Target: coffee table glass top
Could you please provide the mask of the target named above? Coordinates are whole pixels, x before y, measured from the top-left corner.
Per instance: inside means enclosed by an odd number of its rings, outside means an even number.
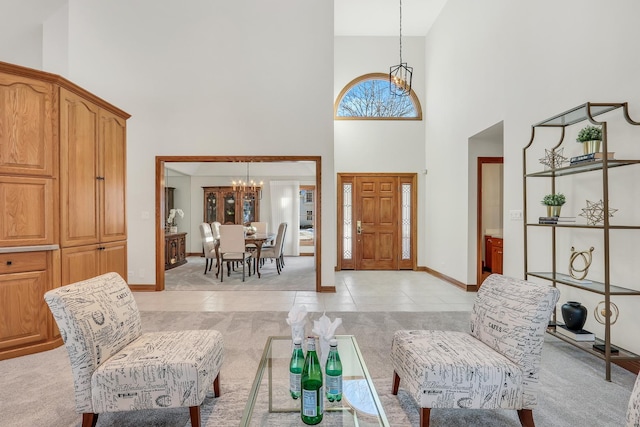
[[[280,336],[272,336],[267,340],[241,422],[240,426],[266,426],[303,425],[300,419],[300,399],[294,400],[289,394],[289,365],[292,349],[292,337]],[[324,397],[324,416],[320,425],[353,426],[390,426],[387,419],[361,353],[353,335],[337,335],[338,349],[343,367],[343,397],[341,402],[330,402]],[[306,342],[303,346],[306,354]],[[320,349],[317,342],[316,348]]]

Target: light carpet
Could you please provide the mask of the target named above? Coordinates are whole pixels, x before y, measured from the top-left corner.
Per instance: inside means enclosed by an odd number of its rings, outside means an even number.
[[[205,257],[189,256],[187,264],[165,271],[165,289],[175,291],[188,291],[192,290],[205,291],[209,290],[222,291],[252,290],[267,291],[315,291],[315,258],[309,256],[285,257],[285,266],[279,275],[275,263],[267,259],[261,270],[261,277],[254,275],[245,277],[245,282],[242,282],[242,268],[236,268],[228,277],[225,273],[224,281],[215,275],[215,265],[204,275]]]
[[[548,335],[544,347],[538,408],[533,410],[537,427],[576,426],[618,427],[623,425],[627,403],[635,380],[635,375],[616,366],[612,369],[612,383],[604,380],[604,362]],[[285,312],[142,312],[143,330],[215,329],[223,332],[225,343],[225,360],[221,373],[221,397],[206,398],[202,408],[202,426],[238,426],[267,336],[290,334]],[[50,351],[0,362],[0,426],[22,427],[49,426],[63,427],[80,425],[81,416],[75,413],[71,372],[66,351],[61,347]],[[342,324],[336,333],[355,335],[391,426],[417,426],[419,422],[418,409],[412,398],[401,389],[398,397],[390,393],[392,372],[389,357],[392,333],[399,329],[426,329],[467,330],[469,312],[339,312],[327,314],[331,319],[342,317]],[[189,423],[188,408],[100,414],[97,427],[188,427]],[[432,410],[431,423],[432,427],[482,426],[503,427],[520,425],[515,411],[501,410],[436,410]],[[317,320],[323,313],[310,313],[307,334],[311,331],[312,320]],[[303,425],[297,420],[282,425]]]

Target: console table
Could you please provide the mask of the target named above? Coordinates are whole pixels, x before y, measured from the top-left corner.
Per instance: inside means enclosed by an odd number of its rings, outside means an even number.
[[[171,269],[177,267],[186,263],[186,237],[187,233],[171,233],[165,232],[165,270]]]

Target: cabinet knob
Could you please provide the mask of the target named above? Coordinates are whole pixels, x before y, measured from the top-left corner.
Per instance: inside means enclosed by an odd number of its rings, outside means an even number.
[[[99,176],[95,178],[98,180],[105,180],[105,177]]]
[[[6,262],[6,265],[10,266],[11,264],[12,266],[12,260],[11,262],[10,260]]]

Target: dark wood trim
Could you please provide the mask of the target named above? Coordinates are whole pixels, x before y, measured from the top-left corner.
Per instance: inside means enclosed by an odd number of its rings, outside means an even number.
[[[637,375],[638,374],[640,373],[640,361],[620,361],[612,360],[613,363]]]
[[[154,284],[147,285],[137,284],[129,284],[128,286],[132,292],[155,292],[156,290],[156,285]]]
[[[443,274],[439,272],[428,267],[423,267],[426,272],[438,278],[454,285],[459,288],[468,292],[473,292],[477,291],[477,285],[467,284],[464,283]]]
[[[282,162],[313,161],[316,166],[315,174],[316,202],[318,208],[316,214],[316,229],[315,238],[316,246],[314,255],[316,259],[315,267],[316,277],[316,292],[325,292],[321,279],[321,240],[322,188],[321,184],[322,178],[322,161],[321,156],[201,156],[188,156],[178,155],[176,156],[156,156],[156,168],[155,191],[156,199],[155,210],[156,272],[156,281],[155,290],[160,291],[164,290],[165,275],[164,264],[165,251],[164,244],[164,233],[163,220],[166,216],[164,209],[164,171],[165,163],[178,162]],[[335,286],[328,286],[329,292],[335,292]]]

